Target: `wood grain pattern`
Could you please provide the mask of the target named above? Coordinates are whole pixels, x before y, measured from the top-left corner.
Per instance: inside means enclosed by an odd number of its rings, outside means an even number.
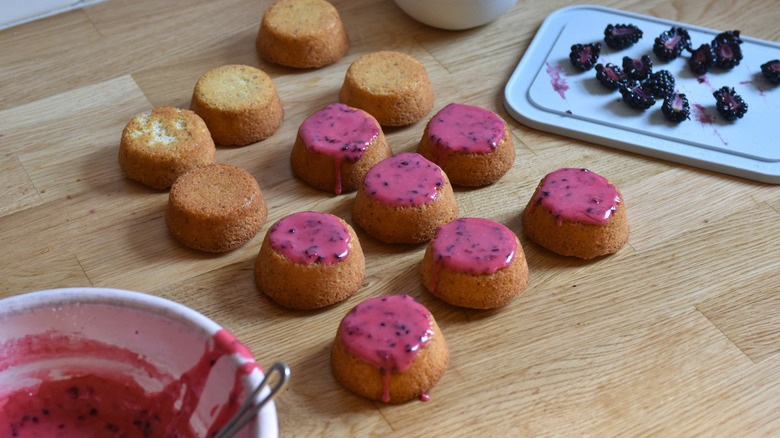
[[[501,104],[504,86],[545,16],[572,2],[520,0],[510,12],[487,26],[453,33],[415,23],[389,0],[335,0],[352,44],[344,59],[321,69],[300,71],[266,63],[255,56],[254,40],[262,14],[271,1],[109,0],[100,4],[0,31],[0,298],[52,287],[93,286],[133,289],[170,298],[198,310],[229,329],[252,350],[262,366],[284,359],[292,368],[292,383],[277,401],[282,436],[538,436],[634,436],[764,436],[780,434],[780,300],[780,188],[624,152],[530,129],[512,120]],[[347,66],[363,53],[387,49],[411,53],[427,67],[436,95],[435,111],[454,101],[491,108],[509,122],[518,155],[513,169],[498,183],[481,189],[455,189],[462,216],[487,217],[505,224],[520,237],[530,268],[530,283],[525,293],[503,308],[486,312],[452,307],[428,294],[420,284],[419,267],[425,246],[384,245],[356,228],[368,262],[364,287],[348,301],[319,311],[293,312],[275,305],[256,290],[251,271],[264,234],[272,222],[301,209],[327,211],[351,222],[352,194],[337,196],[312,189],[291,175],[288,158],[299,124],[309,115],[336,100]],[[256,177],[268,203],[269,218],[260,235],[235,251],[219,255],[199,253],[180,246],[168,235],[163,219],[168,192],[149,189],[123,177],[116,158],[121,131],[132,115],[163,105],[187,107],[195,81],[204,71],[230,62],[257,66],[273,77],[285,109],[285,122],[270,139],[241,148],[218,148],[216,161],[241,166]],[[363,298],[394,293],[411,293],[434,313],[452,350],[451,366],[426,403],[414,401],[396,407],[367,401],[342,389],[329,373],[329,348],[341,317]],[[520,214],[541,176],[560,167],[587,167],[613,181],[625,196],[631,231],[630,243],[615,255],[587,262],[558,256],[533,244],[521,233]],[[705,2],[600,0],[601,5],[717,29],[741,29],[744,35],[780,42],[780,11],[773,0],[710,0]],[[394,152],[414,151],[424,128],[425,121],[384,131]],[[767,99],[780,98],[780,88],[767,91]]]

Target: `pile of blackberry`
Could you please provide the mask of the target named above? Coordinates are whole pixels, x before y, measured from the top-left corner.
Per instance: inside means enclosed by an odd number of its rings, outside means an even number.
[[[658,101],[662,101],[661,112],[670,122],[677,123],[690,119],[690,104],[686,95],[675,90],[675,76],[668,70],[653,71],[653,63],[649,55],[643,55],[639,58],[623,57],[622,67],[611,63],[597,63],[602,47],[599,42],[587,44],[574,44],[569,55],[572,65],[581,72],[595,68],[597,80],[606,88],[619,91],[623,100],[629,107],[641,110],[648,110]],[[652,50],[661,61],[669,61],[681,56],[684,50],[692,54],[686,63],[694,74],[703,75],[714,67],[730,70],[739,64],[742,58],[740,30],[719,33],[709,44],[702,44],[694,50],[691,44],[691,38],[686,29],[674,26],[656,38]],[[643,36],[643,31],[633,24],[609,24],[604,31],[604,41],[609,48],[620,50],[636,44]],[[743,117],[749,106],[731,87],[723,87],[713,93],[718,111],[726,120],[733,121]],[[761,72],[771,83],[780,84],[780,60],[772,60],[761,66]]]

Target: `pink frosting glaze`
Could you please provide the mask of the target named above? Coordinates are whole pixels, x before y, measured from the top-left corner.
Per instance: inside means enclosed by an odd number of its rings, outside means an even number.
[[[359,160],[370,142],[379,135],[380,130],[376,123],[362,112],[341,103],[335,103],[329,105],[310,116],[300,126],[299,133],[309,151],[328,155],[333,158],[336,183],[335,192],[340,195],[342,189],[341,176],[341,165],[343,161],[354,162]]]
[[[116,372],[91,372],[64,378],[52,379],[48,373],[41,375],[42,382],[36,386],[19,390],[9,394],[0,394],[0,436],[77,438],[103,436],[194,438],[198,436],[190,425],[190,420],[196,409],[213,366],[220,358],[234,353],[251,359],[251,352],[225,329],[214,334],[213,345],[206,344],[203,354],[194,366],[164,386],[160,392],[148,393],[129,376]],[[56,335],[35,335],[7,342],[1,346],[6,353],[13,351],[14,362],[6,365],[13,366],[64,354],[91,355],[122,360],[146,371],[151,378],[164,379],[163,375],[136,354],[124,349],[87,340],[78,340]],[[228,400],[224,403],[214,406],[215,419],[206,436],[212,436],[237,412],[242,388],[241,378],[259,367],[252,361],[237,368]]]
[[[440,168],[417,153],[399,153],[388,158],[375,165],[368,173],[363,181],[365,193],[380,203],[399,207],[416,206],[432,202],[437,198],[438,191],[444,184],[445,180]]]
[[[272,248],[279,252],[289,259],[305,265],[319,263],[327,265],[335,263],[347,257],[349,253],[350,234],[343,223],[335,216],[325,213],[307,211],[294,213],[278,221],[269,231],[269,237]]]
[[[478,153],[483,154],[491,152],[496,149],[498,144],[503,138],[505,134],[504,125],[501,119],[494,113],[485,109],[475,106],[452,103],[441,110],[432,118],[428,126],[428,134],[431,146],[431,150],[434,161],[441,164],[445,162],[448,156],[455,153],[468,154]]]
[[[427,287],[431,291],[435,290],[441,268],[446,267],[451,270],[475,275],[486,274],[492,274],[505,267],[510,265],[515,256],[517,248],[517,241],[514,234],[502,224],[484,218],[460,218],[438,228],[432,244],[432,252],[434,263],[434,269],[432,281]]]
[[[401,373],[409,369],[419,350],[430,338],[433,334],[432,324],[429,311],[421,304],[408,295],[392,295],[368,299],[357,305],[344,319],[339,329],[340,339],[346,351],[356,356],[365,362],[377,366],[383,379],[383,388],[382,401],[390,402],[389,387],[391,373]]]
[[[607,179],[586,169],[576,168],[562,168],[547,175],[541,187],[530,206],[532,211],[538,204],[555,216],[558,226],[562,226],[564,220],[572,222],[594,225],[602,225],[608,222],[613,212],[621,201],[618,191]]]

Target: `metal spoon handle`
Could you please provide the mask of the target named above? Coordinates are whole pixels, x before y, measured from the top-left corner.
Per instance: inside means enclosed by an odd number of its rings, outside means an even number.
[[[212,438],[227,438],[232,436],[236,433],[248,422],[257,415],[264,405],[275,398],[286,386],[289,381],[290,375],[290,370],[287,364],[281,362],[277,362],[268,370],[259,386],[255,388],[236,413]],[[278,380],[267,396],[255,404],[254,402],[259,393],[266,387],[269,380],[275,374],[279,374]]]

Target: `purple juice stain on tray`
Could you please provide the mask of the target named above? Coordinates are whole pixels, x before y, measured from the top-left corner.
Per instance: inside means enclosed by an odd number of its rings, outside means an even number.
[[[700,123],[703,127],[706,125],[711,125],[713,132],[720,140],[723,144],[727,146],[728,142],[724,139],[714,125],[714,119],[706,112],[706,108],[700,104],[693,104],[693,112],[694,120]]]
[[[550,82],[553,89],[555,91],[560,95],[562,99],[566,99],[565,93],[569,88],[566,82],[565,78],[562,77],[562,72],[563,68],[560,66],[552,66],[546,61],[546,72],[550,77]]]

